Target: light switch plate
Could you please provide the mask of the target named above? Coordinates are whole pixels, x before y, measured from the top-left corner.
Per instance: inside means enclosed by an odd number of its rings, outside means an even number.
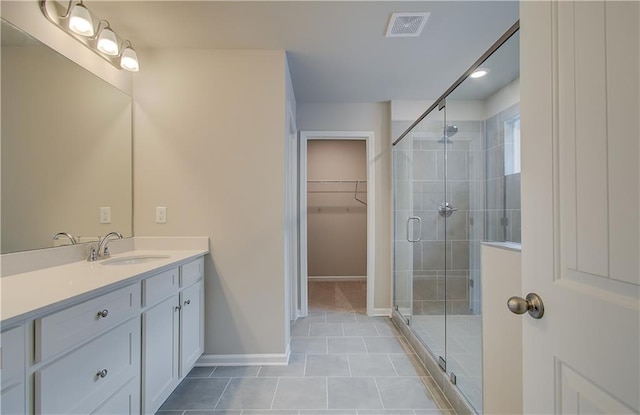
[[[156,223],[166,223],[167,221],[167,209],[166,207],[162,207],[158,206],[160,207],[156,207]]]
[[[111,223],[111,208],[109,207],[100,207],[100,223],[103,224],[107,224]]]

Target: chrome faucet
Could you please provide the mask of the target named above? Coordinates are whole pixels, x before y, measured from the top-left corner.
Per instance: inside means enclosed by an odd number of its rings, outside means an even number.
[[[77,244],[77,240],[69,233],[65,232],[59,232],[55,234],[54,234],[52,238],[53,240],[57,240],[61,237],[63,236],[69,239],[73,245]]]
[[[91,246],[87,261],[91,262],[95,261],[99,259],[110,258],[110,253],[107,245],[111,237],[116,237],[118,240],[123,238],[122,234],[114,231],[107,234],[98,241],[97,247]]]

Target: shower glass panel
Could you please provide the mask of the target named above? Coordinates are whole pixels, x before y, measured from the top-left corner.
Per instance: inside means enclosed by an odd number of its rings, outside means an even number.
[[[414,127],[404,140],[394,147],[394,165],[396,193],[395,227],[396,233],[396,305],[399,311],[410,324],[420,339],[432,352],[436,360],[444,356],[446,338],[445,333],[446,265],[445,219],[439,215],[439,209],[444,206],[445,176],[444,154],[445,148],[444,139],[445,111],[436,109]],[[394,125],[394,127],[403,130],[410,125]],[[399,210],[400,205],[408,209]]]
[[[515,236],[519,239],[520,174],[519,166],[519,37],[517,32],[481,65],[491,70],[485,78],[467,78],[447,98],[448,125],[456,125],[457,134],[447,146],[447,195],[456,211],[448,218],[447,235],[451,248],[451,260],[447,265],[447,285],[446,350],[447,372],[455,375],[457,387],[477,411],[482,411],[482,320],[480,254],[482,241],[510,241]]]
[[[519,35],[517,30],[479,66],[489,69],[486,76],[479,78],[468,77],[442,98],[420,122],[393,121],[394,135],[399,136],[413,125],[393,147],[395,214],[395,305],[413,332],[456,385],[459,392],[477,413],[482,413],[482,293],[480,256],[482,241],[520,243],[520,135],[519,94]]]
[[[408,138],[395,146],[393,153],[394,206],[394,305],[397,311],[404,317],[405,321],[409,322],[411,317],[413,265],[413,244],[411,240],[416,237],[413,233],[414,229],[409,227],[414,226],[411,218],[413,214],[412,206],[413,202],[413,175],[412,140]]]

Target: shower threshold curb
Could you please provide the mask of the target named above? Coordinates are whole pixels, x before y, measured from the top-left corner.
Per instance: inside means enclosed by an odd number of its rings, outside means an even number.
[[[392,321],[402,334],[406,341],[414,350],[419,359],[425,367],[434,380],[437,386],[458,415],[476,415],[478,414],[461,394],[454,384],[451,383],[448,376],[440,367],[432,355],[407,324],[406,320],[399,312],[394,310],[391,317]]]

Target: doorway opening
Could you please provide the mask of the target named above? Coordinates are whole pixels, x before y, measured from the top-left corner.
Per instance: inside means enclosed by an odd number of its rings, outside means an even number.
[[[301,132],[300,171],[301,261],[301,315],[306,316],[309,311],[332,311],[371,314],[373,306],[373,211],[372,158],[373,132],[335,132]]]

